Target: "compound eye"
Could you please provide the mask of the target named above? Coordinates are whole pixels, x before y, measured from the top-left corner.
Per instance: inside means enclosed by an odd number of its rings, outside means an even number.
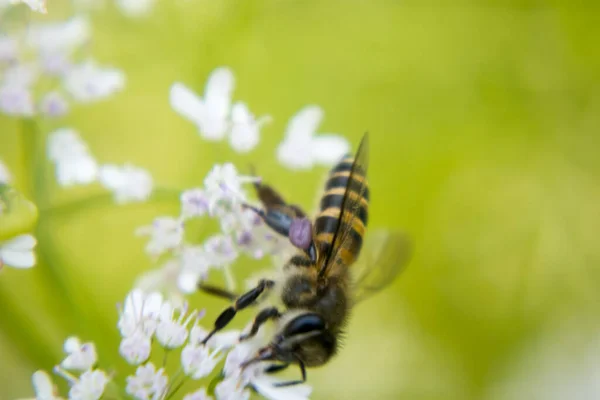
[[[299,316],[290,321],[287,325],[283,333],[284,336],[287,337],[305,333],[313,331],[320,331],[325,330],[325,322],[319,314],[313,313],[307,313]]]

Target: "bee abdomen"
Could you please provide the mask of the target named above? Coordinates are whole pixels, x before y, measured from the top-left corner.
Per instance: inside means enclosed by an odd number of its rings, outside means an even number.
[[[354,219],[351,233],[353,237],[354,243],[351,250],[354,256],[358,256],[362,242],[362,239],[368,219],[368,209],[369,191],[365,181],[364,193],[358,193],[365,179],[363,171],[355,169],[352,179],[349,183],[350,177],[354,160],[351,156],[347,156],[338,163],[331,171],[328,179],[325,185],[325,192],[320,203],[320,212],[316,218],[315,229],[317,241],[321,242],[321,249],[325,250],[332,245],[331,241],[340,221],[343,223],[348,222],[354,214],[358,217]],[[347,196],[359,201],[357,209],[352,210],[344,210],[344,215],[340,216],[342,204],[345,196],[346,188],[348,188]]]

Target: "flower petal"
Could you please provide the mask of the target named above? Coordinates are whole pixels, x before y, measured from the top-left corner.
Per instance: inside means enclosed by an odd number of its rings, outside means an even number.
[[[15,268],[30,268],[34,266],[36,261],[34,253],[31,251],[27,251],[4,249],[0,249],[0,258],[4,264],[8,265]]]
[[[23,234],[25,235],[20,235],[5,242],[0,246],[3,250],[26,251],[32,250],[38,242],[35,237],[29,234]]]
[[[285,136],[286,140],[306,139],[310,137],[315,133],[323,118],[324,112],[318,105],[310,105],[303,108],[294,115],[290,120],[286,128]]]
[[[184,117],[198,125],[204,112],[204,105],[202,99],[190,89],[181,83],[177,82],[171,86],[169,97],[169,100],[172,108],[178,113]]]
[[[207,108],[207,112],[212,116],[225,119],[228,115],[230,110],[232,93],[235,85],[233,72],[228,67],[221,67],[216,69],[210,74],[205,88],[204,99]]]
[[[39,370],[34,372],[32,376],[32,383],[34,390],[36,394],[36,398],[41,399],[54,399],[54,387],[50,377],[45,371]]]
[[[281,381],[273,377],[263,375],[252,380],[252,385],[261,395],[270,400],[278,400],[282,399],[291,400],[304,400],[308,399],[312,391],[311,387],[305,384],[283,387],[273,386],[277,383]]]
[[[323,134],[313,138],[311,149],[312,158],[314,162],[326,166],[330,166],[338,162],[345,155],[350,152],[350,145],[347,139],[346,139],[341,136],[333,134]]]

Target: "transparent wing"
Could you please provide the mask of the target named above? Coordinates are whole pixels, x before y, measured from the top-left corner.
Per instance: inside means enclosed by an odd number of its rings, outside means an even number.
[[[375,230],[368,233],[359,259],[350,269],[353,279],[353,291],[354,303],[356,304],[368,298],[393,282],[397,275],[401,273],[407,265],[412,255],[412,246],[408,236],[401,232],[395,231]]]
[[[367,187],[368,150],[369,150],[368,134],[364,134],[354,159],[341,207],[340,215],[336,231],[333,237],[332,244],[319,272],[320,277],[324,276],[331,265],[342,261],[341,259],[344,250],[350,249],[356,245],[352,232],[354,223],[358,216],[358,210]],[[354,180],[355,175],[362,175],[364,179]],[[350,192],[357,193],[350,196]]]

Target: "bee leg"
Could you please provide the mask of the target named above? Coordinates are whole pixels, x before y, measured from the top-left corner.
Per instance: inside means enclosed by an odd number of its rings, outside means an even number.
[[[238,295],[223,288],[221,288],[208,284],[202,283],[204,282],[199,282],[197,286],[199,290],[200,290],[208,294],[226,299],[230,301],[234,301],[238,296]]]
[[[284,387],[291,386],[304,383],[306,382],[306,371],[304,363],[302,361],[298,360],[298,364],[301,371],[302,376],[301,380],[288,381],[275,383],[273,386],[280,387]]]
[[[217,332],[225,327],[235,316],[238,311],[248,307],[253,304],[262,293],[267,289],[271,289],[274,285],[275,282],[271,280],[260,280],[256,287],[243,294],[236,299],[234,304],[223,311],[216,319],[213,330],[203,339],[202,344],[206,344],[211,337]]]
[[[264,370],[263,369],[264,373],[269,374],[275,373],[285,369],[289,367],[290,365],[289,363],[286,363],[282,364],[272,364],[267,367]]]
[[[241,342],[255,336],[259,329],[264,323],[270,319],[278,319],[281,315],[276,307],[270,307],[264,309],[259,312],[255,318],[249,333],[241,335],[239,339]]]

